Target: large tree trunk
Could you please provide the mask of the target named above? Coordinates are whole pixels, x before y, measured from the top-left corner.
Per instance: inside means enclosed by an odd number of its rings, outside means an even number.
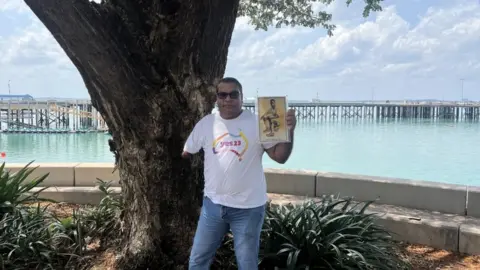
[[[99,4],[83,0],[24,0],[27,4],[53,35],[81,74],[92,100],[93,105],[102,115],[110,129],[119,154],[118,165],[126,208],[122,216],[123,228],[124,250],[118,264],[123,269],[183,269],[187,263],[189,251],[198,216],[198,207],[201,203],[203,183],[202,162],[198,157],[191,161],[184,161],[180,156],[184,142],[196,122],[213,108],[216,81],[224,74],[228,50],[240,0],[162,0],[152,1],[106,0]]]

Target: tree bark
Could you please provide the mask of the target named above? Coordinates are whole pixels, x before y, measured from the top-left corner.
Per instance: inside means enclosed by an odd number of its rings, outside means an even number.
[[[215,84],[224,74],[229,46],[240,0],[166,0],[150,1],[106,0],[99,4],[83,0],[24,0],[52,34],[79,71],[91,97],[93,106],[101,113],[111,131],[119,155],[118,166],[126,208],[122,214],[123,232],[123,251],[118,262],[119,269],[184,269],[188,262],[189,251],[198,218],[198,207],[201,203],[203,184],[202,162],[200,156],[186,162],[180,156],[184,142],[197,121],[212,110],[214,102]]]

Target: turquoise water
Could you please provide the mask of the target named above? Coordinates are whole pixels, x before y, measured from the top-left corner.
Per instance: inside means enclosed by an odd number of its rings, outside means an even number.
[[[264,167],[277,168],[305,169],[403,178],[480,186],[480,145],[479,141],[480,123],[424,120],[379,121],[374,120],[341,120],[316,122],[298,122],[293,153],[289,161],[283,165],[276,164],[265,155]],[[113,162],[113,156],[107,145],[108,136],[102,133],[78,134],[0,134],[0,152],[5,152],[7,157],[3,159],[9,162],[28,162],[34,159],[38,162]]]

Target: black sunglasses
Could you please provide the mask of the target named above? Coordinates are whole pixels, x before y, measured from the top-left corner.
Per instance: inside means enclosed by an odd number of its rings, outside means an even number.
[[[240,92],[238,91],[233,91],[229,93],[223,92],[217,92],[217,97],[220,99],[226,99],[229,95],[231,99],[238,99],[240,95]]]

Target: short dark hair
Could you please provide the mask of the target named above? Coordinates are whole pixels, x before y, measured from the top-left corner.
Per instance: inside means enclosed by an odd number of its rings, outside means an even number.
[[[218,91],[218,84],[223,83],[230,83],[234,84],[240,89],[238,89],[243,95],[243,91],[241,83],[235,78],[231,77],[224,77],[218,82],[217,87],[217,93]]]
[[[273,102],[277,103],[276,102],[276,100],[274,99],[270,99],[270,103]]]

